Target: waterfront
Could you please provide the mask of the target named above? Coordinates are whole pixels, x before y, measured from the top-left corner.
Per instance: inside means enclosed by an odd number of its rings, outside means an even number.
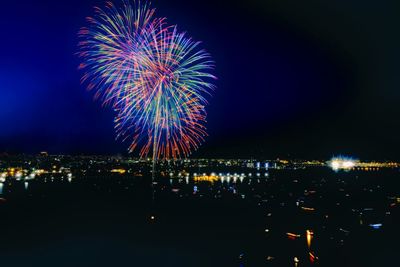
[[[265,170],[247,169],[244,174],[228,168],[224,171],[203,167],[200,173],[189,172],[182,176],[171,173],[162,176],[160,170],[155,187],[155,203],[151,199],[150,175],[143,174],[139,175],[116,171],[108,175],[90,173],[59,176],[52,174],[41,175],[31,180],[7,179],[3,184],[0,207],[2,218],[0,224],[2,231],[0,248],[2,266],[108,266],[112,265],[155,266],[374,266],[396,262],[396,244],[399,237],[400,173],[397,168],[370,172],[353,170],[335,172],[326,167]]]
[[[52,0],[2,1],[0,23],[3,34],[0,84],[0,267],[123,267],[127,266],[164,267],[315,267],[354,267],[399,266],[398,251],[400,235],[400,123],[398,63],[400,59],[399,47],[400,1],[288,1],[84,0]]]

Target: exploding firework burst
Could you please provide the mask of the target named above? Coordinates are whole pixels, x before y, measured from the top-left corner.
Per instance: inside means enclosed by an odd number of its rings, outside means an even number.
[[[85,71],[81,82],[87,82],[89,90],[95,90],[95,99],[100,98],[105,105],[114,105],[116,100],[124,93],[126,83],[131,79],[135,79],[133,74],[137,75],[138,71],[136,64],[138,55],[145,44],[145,40],[151,29],[157,28],[157,23],[162,23],[163,19],[158,19],[154,18],[154,9],[150,9],[148,5],[132,4],[128,1],[123,1],[121,8],[108,1],[104,9],[95,6],[95,16],[87,18],[89,26],[82,28],[79,32],[79,36],[81,40],[79,44],[80,51],[79,55],[83,60],[79,68]]]
[[[163,18],[154,18],[154,9],[150,9],[148,5],[132,4],[124,0],[122,7],[118,8],[109,2],[104,10],[96,8],[96,16],[88,19],[90,25],[80,31],[80,57],[84,60],[80,67],[84,70],[83,81],[88,83],[88,88],[96,91],[96,97],[101,99],[105,105],[112,105],[116,112],[115,126],[117,131],[117,137],[131,142],[130,151],[138,150],[142,157],[146,156],[152,151],[153,159],[164,158],[177,158],[187,156],[203,142],[206,135],[205,129],[207,97],[212,91],[214,87],[212,80],[216,78],[211,74],[213,63],[208,53],[199,48],[200,43],[192,41],[186,34],[178,32],[176,26],[168,26]]]

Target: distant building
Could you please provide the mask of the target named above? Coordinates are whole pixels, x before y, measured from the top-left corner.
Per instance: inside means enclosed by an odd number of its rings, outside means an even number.
[[[249,162],[246,164],[247,168],[254,168],[254,163],[253,162]]]

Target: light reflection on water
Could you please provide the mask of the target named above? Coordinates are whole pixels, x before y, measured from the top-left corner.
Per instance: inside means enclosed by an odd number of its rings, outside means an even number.
[[[242,214],[250,221],[260,220],[260,235],[266,236],[262,244],[268,247],[265,256],[266,261],[278,261],[282,259],[290,261],[291,266],[308,266],[317,262],[329,252],[342,250],[354,233],[363,233],[367,238],[371,227],[386,226],[385,218],[389,218],[400,202],[399,191],[392,191],[391,188],[400,188],[395,186],[383,186],[391,183],[389,179],[394,174],[376,173],[372,176],[367,173],[337,173],[322,171],[294,171],[286,172],[220,173],[208,171],[207,173],[185,173],[181,175],[167,174],[158,176],[155,188],[158,202],[182,203],[175,200],[183,198],[189,209],[191,204],[205,203],[221,205],[227,203],[236,207],[234,213],[240,214],[240,208],[244,206],[252,212]],[[102,193],[107,191],[108,201],[118,199],[116,195],[126,194],[134,196],[143,190],[140,183],[135,184],[133,177],[122,175],[113,177],[94,179],[89,177],[69,176],[67,180],[54,178],[43,178],[36,181],[15,183],[12,190],[19,190],[24,188],[34,195],[37,192],[49,192],[62,186],[63,191],[80,188],[92,188]],[[0,193],[9,194],[9,183],[0,183]],[[353,223],[362,219],[369,228]],[[368,206],[372,198],[378,208]],[[288,231],[295,233],[293,238],[287,237]],[[204,217],[210,216],[210,220],[214,219],[207,213],[202,213]],[[360,201],[360,196],[364,197],[365,203]],[[255,227],[248,232],[259,230]],[[148,184],[144,178],[144,185]]]

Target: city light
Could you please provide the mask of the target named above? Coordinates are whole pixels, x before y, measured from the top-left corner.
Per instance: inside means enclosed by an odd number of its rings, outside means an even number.
[[[126,172],[126,170],[124,169],[112,169],[111,172],[112,173],[125,174]]]
[[[334,171],[343,170],[350,170],[357,166],[356,165],[357,161],[353,159],[345,157],[334,157],[336,158],[332,158],[328,163],[328,164]]]
[[[312,237],[313,239],[313,234],[314,234],[312,230],[306,230],[306,233],[307,245],[310,250],[311,245]]]
[[[369,226],[374,229],[376,229],[376,230],[381,228],[382,226],[382,224],[380,223],[376,223],[378,224],[370,224]]]

